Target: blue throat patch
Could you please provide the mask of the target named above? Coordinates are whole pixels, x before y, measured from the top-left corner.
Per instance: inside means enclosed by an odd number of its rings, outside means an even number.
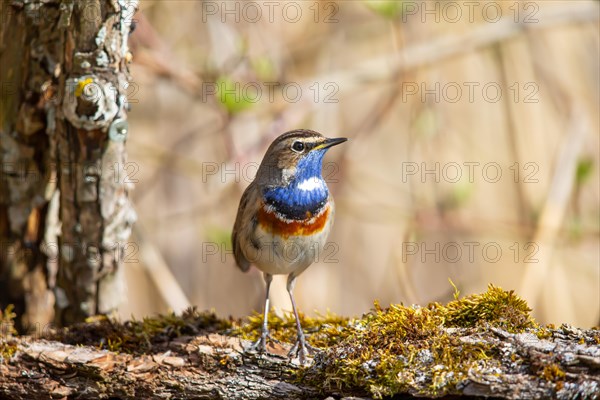
[[[321,150],[314,150],[310,152],[304,157],[300,159],[296,167],[296,173],[287,186],[271,187],[265,189],[263,195],[267,204],[273,206],[275,210],[288,219],[297,220],[303,220],[307,218],[307,213],[314,215],[318,213],[327,202],[329,194],[326,184],[321,175],[323,157],[327,149]],[[310,190],[303,190],[298,186],[306,181],[318,179],[322,181],[322,185],[316,185]]]

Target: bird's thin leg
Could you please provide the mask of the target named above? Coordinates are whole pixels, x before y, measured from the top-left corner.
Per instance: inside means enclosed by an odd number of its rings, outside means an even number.
[[[271,283],[273,278],[271,274],[264,273],[264,278],[266,285],[266,291],[264,307],[263,323],[261,331],[261,335],[259,339],[250,347],[250,350],[258,351],[259,353],[266,352],[266,345],[267,339],[269,335],[268,326],[269,298],[269,292]]]
[[[295,281],[296,277],[291,273],[288,277],[287,286],[287,290],[290,296],[297,327],[297,341],[288,354],[288,356],[292,356],[296,354],[299,358],[301,364],[304,364],[307,354],[312,354],[316,349],[309,345],[306,341],[305,336],[302,329],[293,294],[293,290],[295,285]]]

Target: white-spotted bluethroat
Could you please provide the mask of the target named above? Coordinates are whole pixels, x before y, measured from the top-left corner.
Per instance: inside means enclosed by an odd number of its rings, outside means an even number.
[[[263,323],[260,338],[251,348],[261,352],[265,352],[268,333],[269,291],[273,274],[288,274],[287,287],[297,325],[297,340],[289,355],[297,354],[303,364],[310,347],[306,342],[299,318],[293,294],[296,277],[312,264],[322,250],[333,223],[334,213],[334,203],[322,174],[322,163],[324,155],[330,147],[345,142],[346,138],[327,138],[311,130],[300,129],[288,132],[275,139],[268,149],[253,181],[242,194],[232,235],[233,252],[238,267],[243,271],[247,271],[252,263],[263,272],[266,288]]]

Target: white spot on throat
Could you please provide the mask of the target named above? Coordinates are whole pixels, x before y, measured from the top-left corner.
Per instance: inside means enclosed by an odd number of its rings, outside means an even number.
[[[322,190],[326,190],[326,185],[323,179],[316,177],[313,177],[306,179],[298,184],[298,189],[305,191]]]

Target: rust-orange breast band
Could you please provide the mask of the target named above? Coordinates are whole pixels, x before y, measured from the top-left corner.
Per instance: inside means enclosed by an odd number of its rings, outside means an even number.
[[[308,212],[306,220],[287,220],[279,218],[276,211],[267,209],[261,205],[258,215],[258,223],[264,230],[270,233],[279,235],[285,238],[292,236],[306,236],[320,233],[326,225],[330,212],[330,206],[328,203],[323,210],[317,215],[313,217]]]

